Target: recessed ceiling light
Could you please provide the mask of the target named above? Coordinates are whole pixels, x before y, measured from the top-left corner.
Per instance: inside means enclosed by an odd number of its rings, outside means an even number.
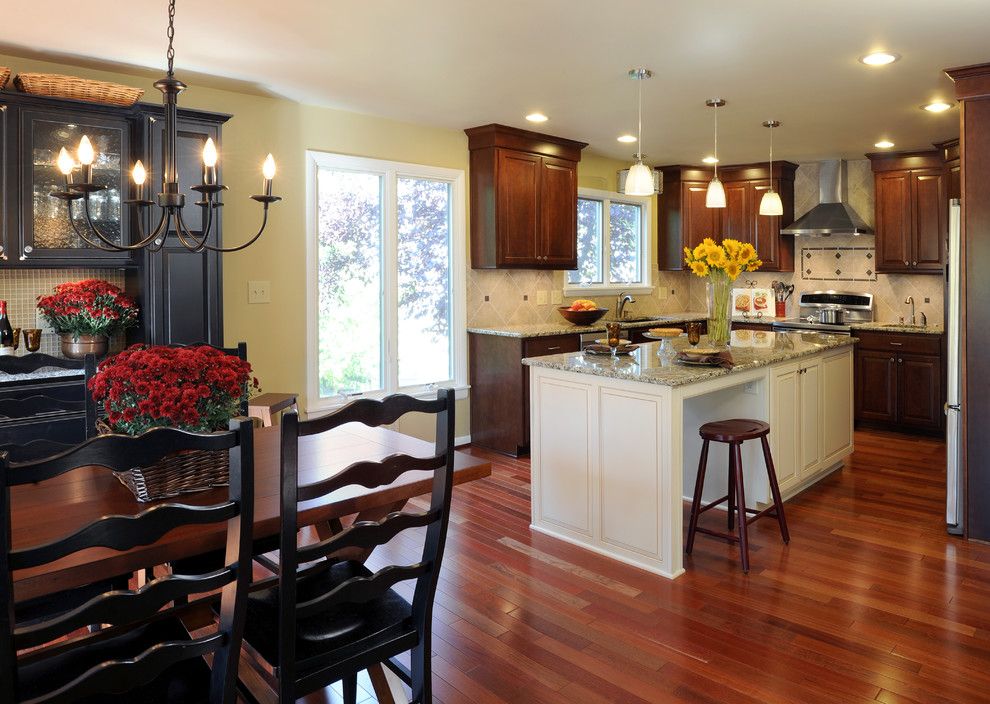
[[[633,135],[625,134],[618,137],[616,140],[622,143],[633,143],[637,141],[637,138]]]
[[[882,140],[875,143],[874,146],[875,148],[884,149],[888,149],[894,147],[895,145],[894,143],[888,140]]]
[[[535,112],[530,114],[526,115],[525,119],[531,122],[538,123],[546,122],[549,118],[544,114],[539,112]]]
[[[719,161],[716,157],[712,156],[707,156],[702,159],[703,163],[708,164],[714,164],[719,162]]]
[[[900,56],[896,53],[882,52],[874,52],[860,57],[859,61],[864,64],[871,66],[881,66],[890,64],[900,59]]]
[[[948,110],[952,108],[953,104],[943,101],[935,101],[922,106],[921,107],[925,110],[934,113],[940,113]]]

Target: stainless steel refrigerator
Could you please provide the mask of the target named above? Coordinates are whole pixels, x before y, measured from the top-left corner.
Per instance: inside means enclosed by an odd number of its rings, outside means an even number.
[[[947,440],[947,500],[946,519],[949,533],[963,534],[965,525],[964,502],[964,478],[962,474],[962,438],[961,405],[962,396],[960,328],[961,313],[960,306],[960,234],[961,216],[960,201],[952,198],[949,209],[949,229],[946,274],[946,324],[948,363],[947,374],[947,400],[945,405]]]

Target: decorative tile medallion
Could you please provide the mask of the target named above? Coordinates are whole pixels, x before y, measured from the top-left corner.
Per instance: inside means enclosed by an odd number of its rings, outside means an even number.
[[[811,281],[876,281],[877,277],[873,263],[875,251],[874,247],[803,247],[801,251],[801,279]]]

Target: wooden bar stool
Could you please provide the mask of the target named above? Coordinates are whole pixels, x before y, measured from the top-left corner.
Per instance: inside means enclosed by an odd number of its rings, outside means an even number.
[[[689,521],[689,527],[685,551],[688,555],[692,552],[695,536],[699,532],[739,543],[743,572],[749,573],[748,539],[748,524],[768,514],[777,518],[784,544],[790,541],[774,466],[768,441],[770,425],[763,421],[747,419],[734,419],[706,423],[699,430],[703,443]],[[762,510],[746,508],[741,451],[742,442],[757,438],[761,441],[773,501],[772,505]],[[727,495],[707,505],[701,505],[710,441],[729,444],[728,490]],[[704,528],[697,525],[700,514],[728,501],[728,533]],[[738,518],[738,534],[732,532],[735,518]]]
[[[248,416],[260,419],[263,427],[273,426],[273,415],[279,412],[296,406],[297,400],[296,394],[284,393],[266,393],[253,398],[248,401]]]

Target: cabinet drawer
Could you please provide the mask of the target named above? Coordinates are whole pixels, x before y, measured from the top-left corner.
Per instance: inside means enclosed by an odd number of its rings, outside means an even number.
[[[523,357],[534,357],[580,351],[580,335],[558,335],[525,339],[523,347]]]
[[[909,333],[879,333],[853,330],[853,335],[860,340],[859,345],[860,349],[883,351],[897,351],[907,353],[939,355],[941,351],[941,336]]]

